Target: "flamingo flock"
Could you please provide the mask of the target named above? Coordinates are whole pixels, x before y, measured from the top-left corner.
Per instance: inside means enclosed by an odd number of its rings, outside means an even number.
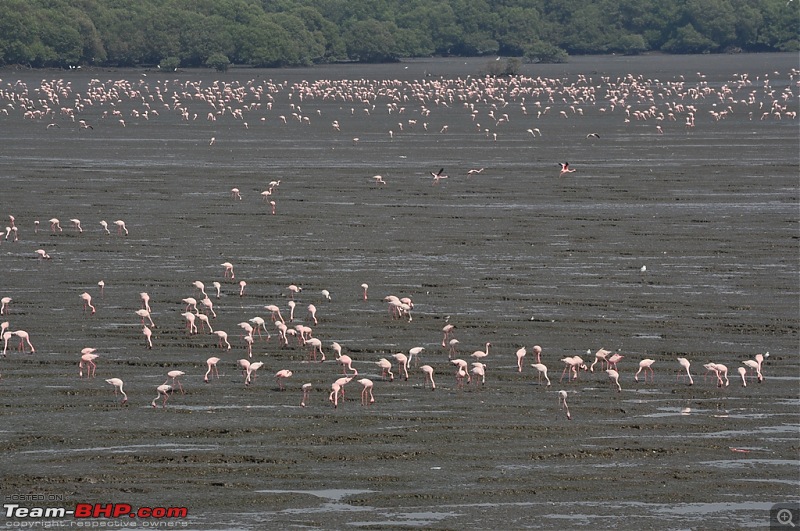
[[[85,89],[56,78],[31,87],[19,82],[0,92],[5,114],[15,113],[55,135],[70,126],[90,136],[112,127],[130,130],[163,120],[220,122],[241,123],[250,131],[253,124],[304,127],[322,113],[310,111],[318,103],[334,101],[351,110],[333,121],[331,136],[347,130],[355,134],[351,148],[358,149],[366,142],[360,131],[380,110],[396,116],[415,114],[414,118],[401,118],[386,134],[384,141],[399,142],[407,135],[423,134],[434,138],[454,132],[446,120],[455,120],[455,114],[475,125],[472,134],[498,144],[506,140],[534,142],[556,129],[549,116],[578,121],[587,114],[603,115],[627,128],[644,127],[654,135],[687,135],[714,128],[737,114],[756,122],[796,120],[796,82],[777,89],[773,78],[755,79],[741,73],[718,87],[698,79],[692,82],[683,79],[663,82],[633,75],[620,79],[580,76],[575,81],[526,76],[366,83],[346,79],[291,84],[259,79],[205,84],[198,81],[91,80]],[[260,279],[248,278],[247,265],[233,257],[222,257],[201,266],[216,269],[214,280],[188,282],[184,298],[160,302],[157,327],[149,293],[142,292],[140,309],[128,300],[114,300],[100,292],[85,286],[76,291],[86,320],[95,319],[114,304],[129,307],[130,327],[142,330],[147,350],[159,351],[159,335],[177,329],[219,354],[169,372],[149,404],[164,409],[176,389],[185,395],[183,384],[202,378],[211,387],[227,384],[219,375],[218,365],[241,368],[244,387],[256,387],[256,371],[263,366],[273,353],[300,348],[307,354],[291,368],[273,367],[278,390],[287,389],[295,376],[312,377],[306,366],[328,363],[330,380],[301,385],[303,406],[310,406],[312,389],[331,389],[327,399],[335,408],[345,402],[345,388],[357,375],[362,375],[361,405],[379,408],[382,388],[411,384],[421,389],[442,390],[447,385],[435,385],[434,375],[450,375],[451,390],[481,392],[492,385],[492,372],[508,370],[526,382],[524,359],[529,349],[518,344],[506,351],[491,342],[455,338],[461,330],[449,323],[443,327],[440,351],[438,337],[409,338],[407,351],[380,347],[370,356],[344,351],[341,343],[315,335],[328,325],[336,308],[328,290],[304,291],[297,280],[278,294],[257,289]],[[617,393],[629,389],[624,364],[635,356],[600,348],[589,365],[580,354],[564,355],[560,383],[574,386],[591,378],[598,363]],[[84,230],[78,217],[69,217],[73,230],[64,231],[57,217],[48,218],[50,240],[131,235],[124,220],[99,221],[100,230]],[[387,326],[415,327],[412,297],[387,295],[382,299],[388,306]],[[39,220],[10,215],[4,241],[24,246],[26,225],[38,233]],[[111,361],[85,349],[78,358],[79,378],[91,381],[98,371],[97,360],[102,358],[101,372],[111,370]],[[673,362],[662,358],[640,358],[632,385],[655,385],[655,368]],[[737,369],[744,387],[754,380],[762,383],[766,353],[744,361]],[[551,386],[547,365],[557,361],[547,358],[548,345],[529,347],[535,358],[536,381]],[[239,299],[262,299],[264,315],[236,315],[226,296],[233,294]],[[4,358],[11,338],[18,338],[17,351],[36,353],[27,331],[3,328]],[[717,388],[729,387],[728,366],[717,361],[703,365]],[[455,170],[449,178],[443,168],[418,171],[441,190],[457,179]],[[247,204],[247,189],[220,187],[217,194],[235,205]],[[260,195],[275,216],[279,181],[270,181]],[[553,160],[565,181],[585,173],[582,166]],[[372,305],[367,282],[354,286],[349,299]],[[237,333],[212,328],[224,315],[241,319]],[[675,358],[680,377],[694,385],[688,357]],[[106,378],[124,404],[129,402],[121,379]],[[390,187],[380,174],[371,178],[375,194]],[[482,178],[493,173],[491,166],[458,173]],[[572,421],[565,390],[558,392],[558,405]],[[58,254],[36,249],[33,253],[57,266]],[[217,132],[203,149],[218,149],[226,140]],[[225,294],[219,313],[204,287],[214,286],[217,301]],[[458,348],[472,343],[471,363],[459,357]],[[11,297],[3,297],[0,315],[12,315]],[[600,143],[599,134],[580,131],[579,138]],[[14,310],[24,306],[24,293],[14,294]],[[295,306],[305,297],[306,314],[295,315]],[[424,351],[427,364],[409,367]],[[800,73],[794,68],[788,75],[794,82]],[[279,339],[272,344],[269,324]],[[325,356],[326,344],[336,358]],[[284,111],[278,102],[290,102]],[[133,225],[134,234],[144,222]],[[710,100],[717,102],[704,112]]]

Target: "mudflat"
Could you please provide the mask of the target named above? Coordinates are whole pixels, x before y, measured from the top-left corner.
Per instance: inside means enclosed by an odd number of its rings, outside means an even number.
[[[566,65],[523,65],[519,77],[488,78],[486,59],[432,59],[377,66],[343,65],[287,70],[179,71],[0,71],[0,218],[9,228],[0,243],[0,297],[12,298],[2,316],[10,332],[26,330],[35,353],[11,334],[0,362],[0,458],[4,503],[72,509],[80,503],[188,509],[185,518],[24,518],[6,513],[6,525],[172,526],[195,529],[334,528],[536,529],[625,528],[677,529],[768,528],[772,504],[800,501],[798,446],[798,68],[795,54],[573,58]],[[563,358],[580,356],[589,368],[599,349],[624,356],[617,364],[620,392],[599,360],[590,370],[567,371]],[[336,341],[357,372],[333,407],[331,385],[344,374],[333,345]],[[183,313],[195,314],[192,297],[214,331],[226,331],[230,349],[197,317],[195,334]],[[79,377],[81,350],[95,348],[96,375]],[[296,325],[310,326],[327,359],[302,340]],[[394,355],[425,347],[404,374]],[[374,404],[361,405],[362,377],[373,381]],[[238,359],[263,363],[246,384]],[[275,305],[290,332],[285,345],[269,305]],[[486,351],[484,375],[472,374],[475,351]],[[743,362],[763,353],[760,381]],[[452,357],[466,361],[470,378],[457,379]],[[210,357],[218,357],[219,376],[204,382]],[[551,385],[533,367],[537,344]],[[143,307],[142,293],[148,294],[153,323],[135,313]],[[384,299],[391,295],[414,302],[398,311]],[[126,404],[105,379],[123,379]],[[391,360],[394,381],[383,375],[377,361]],[[216,316],[204,305],[195,281],[202,282]],[[421,366],[430,365],[437,389],[431,390]],[[637,370],[642,359],[651,359],[654,376]],[[677,357],[690,360],[690,386]],[[166,373],[180,370],[181,391]],[[273,377],[280,369],[293,371],[284,382]],[[177,387],[165,396],[156,390],[164,383]],[[241,322],[256,326],[251,342]],[[565,390],[571,419],[558,398]],[[151,331],[152,350],[143,334],[144,323]],[[86,292],[97,312],[83,307]]]

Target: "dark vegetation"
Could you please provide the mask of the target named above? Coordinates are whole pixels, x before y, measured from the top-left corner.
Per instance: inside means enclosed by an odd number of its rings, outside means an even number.
[[[400,2],[391,0],[3,0],[0,4],[0,65],[23,65],[32,67],[117,66],[159,65],[168,69],[205,66],[225,71],[231,64],[259,67],[298,66],[342,61],[387,62],[409,57],[440,55],[482,56],[499,55],[535,62],[564,62],[570,54],[636,54],[654,51],[678,54],[799,50],[800,1],[788,0],[412,0]]]

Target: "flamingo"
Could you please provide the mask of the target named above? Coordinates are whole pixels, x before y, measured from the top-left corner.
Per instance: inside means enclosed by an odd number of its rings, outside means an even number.
[[[310,392],[313,387],[314,386],[310,383],[304,383],[302,386],[302,391],[303,393],[300,405],[302,407],[306,407],[306,402],[309,398]]]
[[[445,179],[448,178],[448,175],[443,174],[443,168],[441,168],[437,173],[431,172],[430,171],[431,176],[432,174],[433,180],[432,184],[438,184],[441,179]]]
[[[102,220],[99,222],[103,229],[106,234],[110,234],[110,231],[108,227],[108,223],[104,220]]]
[[[217,364],[221,359],[217,357],[209,357],[206,362],[208,368],[204,376],[205,383],[209,383],[209,376],[213,374],[219,379],[219,374]]]
[[[81,359],[79,363],[79,377],[83,378],[83,369],[85,365],[87,369],[87,378],[95,377],[96,368],[96,364],[94,360],[100,356],[95,353],[96,349],[87,347],[81,350]]]
[[[167,376],[172,379],[172,384],[173,388],[177,383],[177,385],[182,394],[185,394],[179,379],[181,376],[185,375],[185,372],[178,370],[172,370],[167,373]]]
[[[569,167],[569,163],[567,162],[562,162],[564,163],[560,163],[561,170],[560,172],[560,176],[562,176],[565,174],[574,172],[577,170],[571,169]]]
[[[84,232],[83,231],[81,225],[81,221],[76,218],[72,218],[74,219],[70,219],[70,221],[73,225],[73,227],[80,233]]]
[[[571,415],[566,401],[568,394],[565,390],[561,390],[558,392],[559,398],[559,403],[562,408],[566,410],[566,415],[568,420],[571,420]]]
[[[741,376],[743,388],[747,386],[746,378],[747,372],[747,368],[743,367],[745,366],[742,366],[738,367],[738,372]]]
[[[415,362],[415,366],[417,366],[419,361],[420,353],[426,349],[423,347],[414,347],[409,350],[408,362],[409,360],[409,364],[413,357],[416,361]]]
[[[331,301],[331,296],[330,292],[326,289],[322,289],[321,292],[322,296],[329,302]]]
[[[604,368],[606,365],[608,360],[608,356],[611,352],[602,348],[595,353],[595,359],[590,366],[590,372],[594,372],[593,368],[599,361],[601,364],[601,370],[605,370]]]
[[[391,355],[396,359],[398,363],[398,372],[402,370],[405,380],[408,381],[409,377],[408,378],[407,365],[408,359],[405,354],[401,353]]]
[[[618,362],[622,360],[625,356],[618,354],[620,353],[614,353],[612,356],[607,359],[607,367],[609,368],[613,367],[615,369],[613,370],[618,370],[617,365]]]
[[[276,382],[278,383],[280,392],[285,390],[283,382],[286,379],[290,378],[294,373],[290,370],[283,369],[275,373]]]
[[[190,312],[185,312],[181,314],[187,321],[186,327],[190,335],[195,334],[198,332],[197,326],[195,325],[196,315]]]
[[[157,395],[150,404],[154,408],[156,407],[156,403],[158,399],[163,397],[162,408],[165,408],[166,403],[168,399],[168,395],[172,392],[172,387],[165,383],[157,387]]]
[[[380,367],[382,371],[382,377],[385,378],[388,376],[390,382],[394,380],[394,375],[391,370],[392,365],[390,361],[385,358],[381,358],[375,363]]]
[[[315,305],[309,303],[308,308],[308,312],[311,317],[313,320],[315,327],[318,323],[318,321],[316,315],[316,310],[317,312]]]
[[[649,359],[644,359],[639,362],[639,368],[635,375],[634,379],[638,382],[638,376],[641,371],[645,370],[645,383],[647,380],[647,372],[649,369],[651,376],[651,381],[654,381],[654,371],[652,368],[652,364],[655,363],[655,360]]]
[[[548,369],[545,365],[540,363],[530,365],[534,368],[538,370],[539,380],[540,382],[543,375],[547,383],[548,388],[551,384],[551,383],[547,374]],[[563,374],[562,377],[563,379]]]
[[[352,366],[352,359],[347,355],[342,355],[337,358],[338,362],[342,364],[343,369],[343,373],[346,377],[348,374],[346,369],[353,371],[353,376],[358,375],[358,371]]]
[[[224,269],[224,277],[225,279],[230,278],[232,281],[235,277],[234,272],[234,265],[229,262],[225,262],[220,265],[225,268]]]
[[[57,229],[61,233],[62,229],[60,225],[60,221],[56,218],[51,218],[49,221],[51,227],[51,231],[55,233]]]
[[[606,371],[609,377],[614,383],[617,387],[619,393],[622,389],[620,384],[619,383],[619,372],[613,369],[607,369]]]
[[[152,349],[153,347],[152,341],[151,336],[152,338],[152,333],[151,329],[146,326],[143,326],[142,331],[147,343],[148,349]]]
[[[758,354],[755,360],[744,360],[742,363],[748,368],[752,371],[754,370],[756,371],[757,379],[759,383],[763,382],[763,376],[761,372],[761,366],[763,358],[762,354]],[[758,358],[761,357],[761,359]]]
[[[290,293],[290,297],[293,301],[295,294],[299,294],[302,290],[302,288],[297,286],[298,285],[290,284],[287,289],[288,289]]]
[[[429,365],[424,365],[419,368],[425,373],[426,377],[424,384],[426,387],[429,380],[431,385],[431,390],[435,390],[436,388],[433,376],[434,372],[433,368]]]
[[[228,335],[225,331],[219,330],[212,332],[218,336],[218,345],[220,349],[227,347],[227,350],[231,350],[231,345],[227,339]]]
[[[115,398],[120,392],[124,398],[119,405],[124,405],[128,400],[128,395],[124,392],[123,387],[124,383],[122,379],[116,378],[106,379],[106,382],[114,386]]]
[[[690,364],[689,360],[685,358],[680,357],[676,360],[686,372],[686,376],[688,376],[689,384],[690,386],[693,385],[693,381],[692,376],[690,370]]]
[[[375,401],[373,393],[373,382],[366,378],[362,378],[357,381],[362,384],[363,387],[361,395],[362,405],[368,405],[374,403]]]
[[[447,347],[446,342],[448,339],[453,330],[454,330],[455,326],[451,324],[446,324],[442,329],[442,331],[444,335],[442,341],[442,347]]]
[[[517,362],[518,368],[518,372],[522,372],[522,366],[523,360],[527,353],[526,348],[522,347],[516,351]]]
[[[124,231],[126,237],[129,233],[125,223],[123,220],[117,220],[113,222],[117,227],[117,231],[118,235],[122,235],[123,231]]]
[[[8,315],[9,311],[9,307],[8,309],[10,303],[13,299],[10,297],[3,297],[0,301],[0,315]]]
[[[219,299],[221,294],[221,285],[219,282],[215,281],[211,283],[212,284],[216,291],[216,298]]]
[[[194,281],[193,284],[202,294],[205,298],[207,295],[205,291],[205,286],[203,282],[199,281]]]
[[[363,283],[362,282],[361,287],[363,291],[363,300],[365,300],[365,302],[368,298],[367,294],[369,285],[365,283]]]
[[[25,342],[31,351],[31,354],[35,353],[35,349],[31,343],[28,332],[23,330],[18,330],[13,332],[13,334],[20,338],[18,349],[25,352]]]
[[[150,325],[152,328],[156,328],[156,327],[151,317],[150,311],[146,309],[140,309],[135,312],[142,320],[142,325],[146,324],[145,323],[145,319],[146,317],[149,321]]]

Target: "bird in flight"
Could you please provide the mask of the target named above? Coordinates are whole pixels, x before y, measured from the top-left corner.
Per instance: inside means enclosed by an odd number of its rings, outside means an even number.
[[[437,184],[438,183],[440,179],[445,179],[449,177],[443,173],[443,168],[441,168],[438,173],[430,172],[433,178],[433,184]]]
[[[484,169],[485,168],[480,168],[478,169],[472,169],[468,170],[467,174],[470,175],[476,174],[480,174]]]
[[[564,163],[560,163],[561,169],[560,176],[562,176],[567,173],[571,173],[577,171],[569,168],[569,163],[567,162],[562,162]]]
[[[588,134],[587,134],[586,138],[592,138],[592,137],[600,139],[600,135],[596,133],[590,133]]]

